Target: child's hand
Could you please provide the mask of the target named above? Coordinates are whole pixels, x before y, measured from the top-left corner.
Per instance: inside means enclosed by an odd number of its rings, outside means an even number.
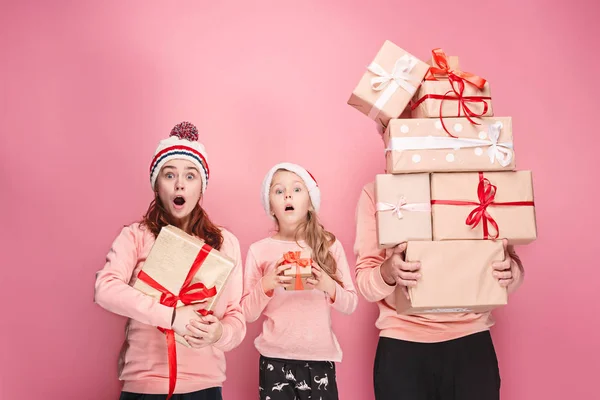
[[[500,262],[497,261],[492,264],[493,271],[493,275],[499,282],[500,286],[504,287],[508,287],[513,281],[513,270],[512,272],[513,264],[513,260],[510,256],[508,250],[508,243],[507,239],[503,239],[503,243],[506,256],[505,260]]]
[[[186,326],[187,332],[184,336],[185,340],[189,343],[192,348],[199,349],[213,344],[221,338],[223,331],[222,325],[219,319],[210,313],[208,316],[200,316],[190,321],[190,323]]]
[[[292,276],[283,276],[284,271],[292,267],[288,264],[282,264],[284,260],[282,257],[276,264],[276,268],[262,277],[261,281],[262,287],[265,294],[269,294],[277,287],[282,287],[286,288],[290,286],[293,278]]]
[[[308,287],[318,289],[328,294],[332,301],[335,301],[336,289],[336,282],[325,272],[315,263],[313,261],[312,268],[313,277],[307,279],[306,282]]]
[[[198,310],[205,308],[205,303],[209,300],[205,300],[201,302],[191,305],[184,306],[180,307],[175,310],[175,318],[173,323],[171,327],[175,332],[181,336],[185,336],[188,332],[186,326],[193,320],[199,318]]]

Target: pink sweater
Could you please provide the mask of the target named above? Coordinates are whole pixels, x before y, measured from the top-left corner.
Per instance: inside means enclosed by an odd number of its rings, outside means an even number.
[[[336,283],[336,293],[334,302],[321,290],[287,291],[282,288],[277,288],[270,297],[264,293],[261,282],[262,276],[275,268],[275,264],[287,251],[297,251],[308,245],[303,241],[299,242],[300,246],[294,242],[266,238],[251,245],[248,252],[245,270],[244,291],[242,306],[244,314],[248,322],[254,322],[263,312],[266,318],[262,332],[255,340],[255,345],[260,354],[267,357],[300,360],[326,361],[339,362],[342,358],[342,351],[332,329],[331,318],[331,307],[345,314],[350,314],[355,310],[358,300],[342,245],[337,239],[330,250],[337,262],[338,276],[344,284],[343,288]]]
[[[168,390],[168,369],[167,346],[165,336],[156,327],[170,328],[173,309],[142,293],[131,287],[134,283],[155,240],[151,232],[137,223],[124,228],[115,240],[109,253],[104,268],[97,273],[95,289],[95,302],[109,311],[129,318],[125,344],[121,355],[119,377],[124,383],[123,391],[151,394],[166,394]],[[245,323],[239,303],[242,291],[242,277],[241,258],[238,240],[232,233],[222,229],[224,240],[221,251],[236,262],[235,267],[214,311],[215,316],[220,319],[223,326],[223,336],[214,344],[201,349],[193,349],[177,344],[178,373],[175,393],[191,392],[222,385],[225,378],[225,353],[239,345],[245,335]]]
[[[471,313],[457,313],[418,315],[398,315],[394,307],[394,296],[395,286],[388,285],[381,276],[380,268],[386,257],[386,251],[378,249],[376,230],[374,183],[372,182],[363,187],[357,207],[357,225],[356,240],[354,250],[357,257],[356,270],[356,279],[358,288],[361,293],[368,301],[377,303],[380,313],[375,326],[381,330],[380,336],[415,342],[437,342],[450,340],[489,329],[494,324],[490,313],[477,314]],[[520,270],[515,272],[513,286],[519,286],[523,276]],[[522,269],[520,261],[510,246],[510,254]]]

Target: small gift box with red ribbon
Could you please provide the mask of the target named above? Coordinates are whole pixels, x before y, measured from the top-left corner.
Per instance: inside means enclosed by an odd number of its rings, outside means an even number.
[[[431,175],[431,183],[433,240],[494,239],[507,239],[512,244],[527,244],[536,239],[537,234],[531,171],[515,171],[513,172],[444,173],[435,173]]]
[[[390,119],[399,117],[407,107],[411,99],[416,92],[429,69],[429,65],[418,59],[390,41],[386,41],[379,51],[354,90],[347,103],[377,122],[380,126],[387,126]]]
[[[493,117],[490,85],[486,80],[474,74],[463,71],[458,67],[458,59],[451,59],[440,49],[433,49],[432,65],[427,74],[424,81],[414,96],[411,106],[411,114],[413,118],[439,118],[444,130],[452,135],[443,119],[451,117],[465,117],[473,124],[478,125],[477,117]]]
[[[443,129],[440,120],[423,118],[417,119],[397,119],[391,120],[384,134],[384,139],[386,146],[386,172],[395,174],[421,172],[457,172],[511,170],[515,170],[515,159],[513,147],[512,121],[510,117],[480,118],[480,125],[473,125],[465,118],[446,118],[446,126],[456,137],[449,136]]]
[[[430,199],[430,183],[429,174],[404,174],[400,175],[380,174],[375,177],[376,223],[379,248],[391,248],[403,242],[411,240],[432,240],[431,210]]]
[[[292,276],[294,279],[286,290],[307,290],[306,285],[306,280],[312,276],[312,265],[311,252],[306,250],[301,251],[292,251],[284,253],[283,257],[284,259],[283,264],[290,265],[290,268],[284,271],[284,276]]]
[[[415,287],[408,288],[409,299],[399,286],[395,293],[395,306],[398,314],[465,313],[479,313],[488,311],[507,304],[507,290],[499,285],[497,280],[493,275],[492,263],[505,260],[505,254],[502,242],[498,241],[457,240],[453,241],[408,242],[405,258],[409,261],[419,261],[421,265],[420,271],[421,277]]]
[[[159,299],[161,303],[170,307],[178,307],[205,301],[204,313],[209,313],[213,308],[235,265],[233,261],[201,240],[188,234],[173,226],[167,226],[162,228],[133,286],[136,289],[148,295]],[[175,333],[175,340],[185,346],[190,347],[186,340]]]

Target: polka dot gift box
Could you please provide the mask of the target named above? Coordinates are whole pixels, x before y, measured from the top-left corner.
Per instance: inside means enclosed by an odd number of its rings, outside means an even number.
[[[443,128],[440,120],[436,118],[392,119],[384,134],[384,140],[386,148],[386,171],[391,174],[422,172],[454,172],[515,170],[515,158],[513,148],[512,121],[511,117],[479,118],[480,125],[471,124],[466,118],[445,118],[446,127],[454,137],[450,136]]]

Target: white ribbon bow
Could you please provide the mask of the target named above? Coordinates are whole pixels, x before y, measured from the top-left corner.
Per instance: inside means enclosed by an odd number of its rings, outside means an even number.
[[[381,212],[390,211],[397,216],[398,219],[403,219],[402,210],[406,211],[410,211],[431,212],[431,205],[428,203],[413,203],[409,204],[404,197],[401,197],[397,204],[388,203],[382,202],[378,202],[376,205],[377,212]]]
[[[415,81],[415,77],[409,74],[417,64],[417,60],[413,57],[406,54],[397,60],[391,73],[389,73],[382,67],[378,64],[374,62],[369,65],[367,69],[376,76],[371,79],[371,86],[374,91],[384,91],[374,104],[369,114],[370,119],[375,119],[381,110],[400,86],[413,96],[416,91],[418,85],[410,83]]]
[[[455,138],[446,136],[406,137],[392,137],[386,151],[422,150],[443,149],[455,149],[481,147],[488,147],[487,154],[492,164],[497,160],[501,166],[506,167],[511,163],[513,156],[513,146],[512,142],[497,143],[503,126],[502,122],[499,121],[488,126],[488,139]]]
[[[500,121],[488,126],[488,136],[492,145],[486,150],[492,164],[497,160],[501,166],[505,167],[509,165],[512,160],[513,156],[513,143],[498,143],[498,141],[503,125]]]

